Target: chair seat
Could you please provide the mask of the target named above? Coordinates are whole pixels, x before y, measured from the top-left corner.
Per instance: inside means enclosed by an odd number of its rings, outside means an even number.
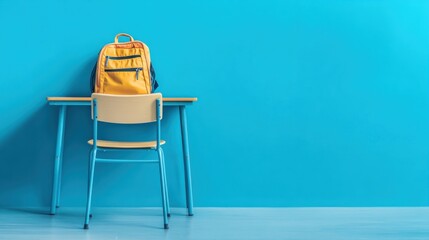
[[[150,148],[155,148],[157,143],[155,142],[157,141],[134,142],[113,141],[99,140],[97,140],[97,145],[98,147],[109,148],[120,148],[131,149]],[[93,139],[92,139],[87,142],[91,145],[93,145]],[[165,140],[161,140],[160,143],[161,145],[165,144]]]

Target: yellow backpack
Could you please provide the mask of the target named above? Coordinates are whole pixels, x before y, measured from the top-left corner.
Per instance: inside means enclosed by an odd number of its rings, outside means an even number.
[[[99,54],[98,60],[93,70],[91,77],[91,91],[98,93],[123,94],[150,94],[159,86],[155,79],[155,72],[151,63],[149,49],[142,41],[135,41],[131,35],[123,33],[119,33],[115,38],[114,43],[108,44],[103,47]],[[129,38],[130,42],[118,42],[119,36],[125,36]]]

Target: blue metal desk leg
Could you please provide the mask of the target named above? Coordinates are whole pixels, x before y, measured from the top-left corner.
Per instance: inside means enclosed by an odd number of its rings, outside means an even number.
[[[185,179],[186,199],[186,203],[188,211],[188,216],[193,216],[193,199],[192,190],[191,171],[190,164],[189,149],[188,142],[187,121],[185,109],[185,106],[181,106],[179,107],[180,115],[181,129],[182,141],[183,155],[184,161]]]
[[[60,106],[59,113],[57,140],[55,159],[53,179],[52,197],[51,204],[50,214],[53,215],[56,213],[56,208],[59,204],[60,177],[61,174],[62,156],[64,141],[65,121],[66,113],[66,109],[67,107],[63,105],[64,106]]]
[[[60,206],[61,187],[62,173],[63,158],[64,148],[64,139],[65,133],[64,135],[65,130],[66,112],[66,106],[64,106],[65,109],[63,115],[64,115],[63,118],[64,118],[62,126],[62,131],[61,146],[59,160],[59,169],[57,185],[57,193],[56,208],[59,208]]]

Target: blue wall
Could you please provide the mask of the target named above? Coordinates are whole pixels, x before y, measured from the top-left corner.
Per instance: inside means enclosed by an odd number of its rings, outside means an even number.
[[[112,42],[115,33],[126,32],[149,45],[164,96],[198,96],[199,100],[188,112],[195,199],[195,206],[420,206],[429,204],[429,2],[425,0],[408,1],[380,0],[287,0],[246,1],[230,0],[208,1],[187,0],[145,1],[73,1],[69,0],[13,1],[0,0],[1,51],[0,104],[0,206],[49,206],[57,121],[57,108],[47,106],[46,96],[89,96],[88,77],[99,50],[104,44]],[[102,165],[96,175],[94,205],[99,206],[158,206],[160,201],[156,166],[126,165]],[[68,112],[63,180],[63,204],[67,206],[83,206],[85,199],[88,147],[85,141],[91,137],[89,109],[77,106]],[[166,146],[167,168],[173,206],[184,206],[184,193],[178,119],[178,111],[166,110],[164,122],[164,137],[168,142]],[[123,128],[110,128],[109,138],[122,138]],[[124,133],[137,140],[137,126]]]

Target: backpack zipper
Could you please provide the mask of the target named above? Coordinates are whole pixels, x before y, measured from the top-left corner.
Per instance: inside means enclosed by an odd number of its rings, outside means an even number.
[[[121,68],[117,69],[105,69],[105,72],[134,72],[135,70],[136,74],[136,80],[138,80],[139,71],[141,71],[144,69],[142,68]]]
[[[138,58],[142,56],[140,55],[131,55],[127,56],[122,56],[118,57],[106,56],[105,65],[105,67],[107,67],[108,61],[111,60],[120,60],[127,59]]]

